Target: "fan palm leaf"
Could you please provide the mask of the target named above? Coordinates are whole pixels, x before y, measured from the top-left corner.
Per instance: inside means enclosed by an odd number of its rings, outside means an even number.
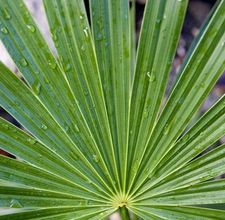
[[[107,219],[113,212],[120,211],[122,219],[225,219],[224,205],[225,201],[224,192],[225,181],[214,179],[225,172],[225,144],[200,156],[199,155],[225,134],[225,100],[224,96],[192,126],[187,130],[190,122],[225,69],[225,1],[221,0],[215,5],[193,43],[179,71],[179,78],[164,105],[165,90],[179,38],[187,7],[188,0],[147,0],[138,47],[135,47],[135,5],[129,6],[129,1],[117,0],[90,0],[89,4],[90,20],[83,1],[77,0],[43,0],[52,38],[57,52],[53,54],[23,1],[0,0],[0,37],[23,77],[21,79],[0,62],[0,105],[20,123],[24,129],[19,128],[0,117],[0,148],[16,156],[16,160],[0,155],[0,219]]]

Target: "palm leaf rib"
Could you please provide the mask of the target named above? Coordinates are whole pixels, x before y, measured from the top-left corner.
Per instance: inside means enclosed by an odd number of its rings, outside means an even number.
[[[135,26],[136,1],[120,0],[89,0],[89,9],[85,8],[86,1],[78,0],[44,0],[43,3],[56,53],[52,53],[23,1],[0,0],[0,38],[21,73],[22,79],[9,70],[4,64],[0,62],[0,105],[24,127],[19,128],[0,117],[0,148],[16,157],[15,159],[0,155],[0,219],[19,220],[33,219],[60,220],[95,220],[108,219],[111,214],[119,212],[122,220],[149,219],[158,220],[191,219],[206,220],[225,219],[225,179],[214,179],[225,173],[225,143],[205,152],[225,134],[225,96],[221,97],[210,109],[191,126],[190,122],[225,69],[225,0],[218,0],[200,30],[178,72],[179,77],[166,101],[164,95],[188,4],[188,0],[147,0],[138,44],[136,49]]]

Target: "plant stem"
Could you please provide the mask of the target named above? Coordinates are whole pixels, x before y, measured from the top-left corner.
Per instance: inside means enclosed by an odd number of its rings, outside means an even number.
[[[120,215],[122,220],[130,220],[130,216],[127,208],[125,206],[123,207],[122,207],[118,210],[120,210]]]
[[[133,214],[133,220],[139,220],[139,217],[135,214]]]

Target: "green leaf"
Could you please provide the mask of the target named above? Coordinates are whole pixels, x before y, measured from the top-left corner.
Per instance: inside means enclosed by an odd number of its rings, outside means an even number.
[[[225,212],[223,211],[216,210],[210,209],[206,209],[194,207],[188,207],[182,206],[178,207],[168,206],[161,206],[153,207],[149,206],[144,206],[141,208],[134,208],[135,212],[138,209],[139,213],[143,213],[143,214],[148,217],[145,219],[151,218],[152,215],[156,215],[160,217],[158,219],[182,220],[198,219],[199,220],[213,220],[211,219],[223,220],[224,218]]]
[[[123,191],[125,190],[126,180],[124,173],[127,173],[127,162],[128,140],[128,131],[130,91],[130,68],[131,57],[130,44],[130,36],[129,1],[111,0],[107,1],[97,0],[90,0],[91,10],[91,17],[97,58],[103,86],[105,99],[114,145],[117,165],[119,172]]]
[[[98,194],[93,196],[91,192],[88,193],[83,190],[81,190],[72,182],[70,182],[62,178],[41,170],[28,164],[12,159],[6,157],[0,156],[0,165],[1,169],[0,178],[1,179],[16,183],[24,186],[37,188],[51,191],[55,192],[59,192],[63,194],[76,196],[77,197],[87,199],[91,199],[97,201],[99,200]],[[87,186],[88,189],[88,184],[83,184],[83,187]],[[74,187],[77,187],[75,192]],[[100,201],[105,201],[101,199],[100,196]],[[90,191],[90,186],[89,189]]]
[[[53,208],[31,209],[26,209],[22,208],[14,210],[8,212],[6,211],[0,212],[0,219],[9,220],[13,220],[38,219],[49,219],[47,220],[54,219],[58,219],[62,220],[73,219],[76,217],[76,219],[83,220],[88,219],[92,220],[96,219],[96,216],[98,216],[98,219],[103,219],[106,214],[108,215],[114,211],[114,210],[110,209],[98,208],[94,207],[96,208],[71,207],[67,207],[63,208]]]
[[[147,1],[138,47],[136,68],[132,94],[130,113],[130,128],[129,145],[128,166],[130,169],[128,173],[128,177],[130,180],[130,191],[133,185],[133,181],[136,175],[143,156],[146,149],[146,145],[152,132],[164,93],[165,88],[175,52],[184,17],[187,4],[187,1],[180,1],[174,0],[170,1],[161,0],[157,1]]]
[[[71,195],[67,195],[50,191],[31,188],[4,186],[5,185],[1,186],[0,185],[1,207],[21,208],[22,207],[61,207],[82,206],[89,207],[96,206],[107,207],[107,204],[105,204],[95,201],[87,200],[75,197],[76,196]]]
[[[193,185],[197,183],[205,181],[213,178],[225,173],[225,145],[222,145],[198,158],[194,160],[185,166],[174,173],[171,174],[163,180],[156,185],[155,187],[149,189],[148,190],[147,183],[145,187],[143,187],[144,191],[149,190],[149,192],[145,192],[145,196],[164,193],[165,192],[170,191],[174,189],[181,188]]]
[[[147,149],[144,153],[144,159],[142,160],[142,164],[140,168],[141,172],[133,188],[134,192],[149,176],[154,174],[154,169],[171,148],[187,125],[194,113],[198,110],[220,76],[223,72],[225,68],[224,56],[225,56],[224,44],[225,40],[225,30],[222,28],[225,24],[225,16],[223,16],[225,11],[225,1],[220,1],[220,2],[208,25],[203,27],[204,31],[191,55],[188,58],[180,70],[181,76],[170,96],[168,101],[157,122],[148,144]]]
[[[218,0],[193,43],[178,73],[179,79],[176,83],[165,105],[164,93],[185,15],[188,0],[148,0],[146,4],[137,52],[135,33],[135,1],[121,0],[89,0],[89,8],[85,8],[86,1],[74,0],[43,0],[52,38],[57,51],[53,55],[23,1],[0,0],[0,38],[19,70],[20,78],[0,62],[0,106],[4,109],[21,124],[23,128],[18,128],[0,117],[0,148],[14,155],[16,159],[0,156],[0,219],[49,219],[77,219],[90,220],[108,219],[111,214],[120,211],[121,219],[172,219],[198,219],[203,220],[224,219],[225,189],[225,181],[213,179],[225,172],[225,144],[207,152],[203,152],[225,134],[224,96],[187,131],[185,130],[225,68],[225,0]]]
[[[88,22],[83,2],[81,1],[73,1],[54,0],[50,1],[44,1],[46,12],[48,19],[53,40],[59,56],[60,63],[64,71],[71,89],[79,105],[81,111],[87,123],[87,125],[98,147],[97,149],[99,156],[98,160],[101,160],[107,167],[105,170],[112,179],[111,182],[116,181],[116,166],[109,125],[104,101],[103,94],[97,62]]]
[[[2,9],[6,8],[12,19],[4,19],[4,13],[0,13],[1,24],[0,29],[7,26],[8,33],[6,34],[0,31],[0,37],[5,45],[14,61],[35,94],[51,115],[59,125],[64,135],[71,143],[76,151],[79,151],[82,156],[90,165],[90,169],[95,169],[96,175],[101,176],[103,183],[107,188],[110,184],[107,178],[111,175],[105,175],[104,163],[99,160],[97,164],[95,157],[100,157],[98,148],[95,142],[79,107],[79,104],[72,93],[64,74],[60,66],[50,51],[47,45],[30,15],[22,0],[15,1],[15,3],[9,0],[5,1],[0,0],[1,6]],[[44,124],[42,128],[46,128]],[[88,170],[83,173],[88,173]]]
[[[192,128],[183,135],[161,161],[155,171],[154,175],[148,182],[148,188],[151,188],[170,174],[175,172],[182,167],[183,167],[190,161],[198,155],[209,146],[216,142],[220,138],[225,134],[225,125],[224,127],[225,116],[224,109],[225,97],[223,96],[209,111],[200,118]]]
[[[27,162],[32,165],[42,169],[42,170],[47,171],[56,175],[60,178],[63,178],[72,183],[78,188],[76,192],[78,193],[80,191],[79,195],[82,197],[87,193],[82,191],[87,191],[90,193],[96,190],[87,183],[89,182],[85,182],[82,178],[78,177],[76,172],[64,161],[54,153],[47,148],[42,144],[36,140],[36,139],[2,119],[0,119],[0,126],[2,129],[0,132],[0,144],[1,148],[10,153]]]
[[[86,181],[92,181],[101,190],[98,180],[96,180],[96,172],[94,176],[95,170],[87,164],[90,164],[81,152],[76,149],[73,142],[69,139],[67,137],[62,131],[58,124],[55,122],[51,116],[41,104],[38,100],[22,82],[4,66],[0,63],[0,74],[1,78],[0,87],[0,104],[10,113],[26,128],[43,143],[55,154],[61,157],[76,173],[77,177],[81,177]],[[14,92],[15,88],[19,88],[17,93]]]
[[[225,180],[219,180],[215,181],[211,181],[198,184],[185,188],[172,191],[168,193],[161,194],[158,196],[152,196],[154,197],[135,199],[137,200],[133,203],[138,206],[145,205],[151,205],[149,204],[157,205],[161,204],[172,205],[188,205],[209,204],[214,204],[225,203],[225,196],[224,198],[225,190]]]

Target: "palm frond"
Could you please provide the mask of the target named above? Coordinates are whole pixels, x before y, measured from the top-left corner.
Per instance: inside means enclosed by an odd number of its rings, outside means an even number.
[[[221,138],[225,133],[224,96],[190,128],[186,130],[190,122],[225,69],[225,0],[220,0],[213,8],[192,45],[179,71],[179,77],[165,105],[164,93],[178,42],[187,7],[188,0],[147,0],[137,51],[135,43],[135,0],[130,6],[129,1],[117,0],[89,0],[90,9],[86,9],[83,0],[43,0],[52,38],[56,49],[56,54],[52,53],[23,1],[0,0],[0,37],[23,77],[18,77],[0,62],[0,105],[22,125],[23,130],[0,117],[0,148],[15,156],[16,160],[0,155],[0,219],[74,219],[93,220],[106,219],[114,212],[119,211],[123,220],[136,219],[203,219],[224,219],[224,180],[214,179],[225,172],[225,145],[223,144],[206,153],[200,154]]]

